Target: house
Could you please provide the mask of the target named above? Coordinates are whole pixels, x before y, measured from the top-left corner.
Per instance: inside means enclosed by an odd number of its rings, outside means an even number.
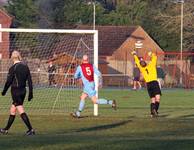
[[[133,72],[132,72],[134,64],[134,60],[132,56],[131,57],[131,52],[136,48],[135,45],[142,44],[142,48],[136,49],[138,56],[142,57],[146,60],[148,60],[147,53],[148,51],[152,51],[158,54],[164,55],[163,51],[157,44],[145,31],[142,27],[138,26],[96,26],[96,28],[99,32],[99,69],[105,76],[104,78],[105,84],[109,85],[118,84],[122,86],[129,83],[127,82],[132,78]],[[60,62],[67,64],[65,60],[67,56],[73,58],[74,54],[79,61],[81,59],[82,55],[88,53],[87,48],[93,48],[92,44],[92,39],[91,35],[66,35],[59,38],[57,42],[53,46],[52,51],[53,55],[55,53],[57,57],[55,59],[51,58],[55,64],[64,66]],[[79,25],[76,29],[92,29],[92,26]],[[88,47],[85,45],[89,45]]]
[[[65,86],[69,85],[69,84],[74,81],[72,81],[75,70],[77,65],[81,63],[81,59],[73,58],[73,56],[69,54],[65,53],[60,53],[62,54],[55,54],[49,59],[48,59],[47,63],[51,62],[52,60],[52,62],[56,67],[56,73],[58,74],[54,75],[54,78],[57,85],[63,84]]]
[[[6,41],[9,41],[9,33],[4,33],[6,32],[2,33],[0,31],[0,57],[3,58],[9,58],[9,45],[10,43]],[[9,28],[12,22],[12,17],[7,14],[7,12],[0,8],[0,28]]]
[[[152,51],[158,54],[164,54],[163,50],[159,47],[159,46],[148,34],[141,26],[96,26],[96,30],[98,30],[99,34],[99,60],[104,60],[106,63],[106,68],[103,64],[103,69],[99,63],[99,67],[102,73],[107,74],[114,74],[111,78],[115,77],[111,81],[104,79],[108,82],[119,80],[118,82],[122,84],[129,83],[125,81],[132,77],[133,72],[132,72],[134,64],[134,60],[130,53],[135,49],[137,50],[137,53],[139,57],[144,57],[144,59],[148,60],[146,56],[148,51]],[[90,26],[86,26],[82,25],[77,27],[79,28],[77,29],[92,29],[92,27]],[[135,45],[140,42],[141,44],[142,42],[142,48],[136,49]]]

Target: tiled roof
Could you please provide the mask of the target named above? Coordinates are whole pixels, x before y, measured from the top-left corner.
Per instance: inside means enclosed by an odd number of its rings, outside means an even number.
[[[7,16],[5,17],[11,20],[13,18],[9,15],[8,14],[4,9],[0,8],[0,12],[3,16]]]
[[[96,28],[95,29],[99,31],[99,55],[103,55],[108,56],[112,55],[113,52],[120,47],[123,43],[137,28],[137,26],[96,26]],[[79,25],[77,28],[78,29],[92,29],[92,26]]]

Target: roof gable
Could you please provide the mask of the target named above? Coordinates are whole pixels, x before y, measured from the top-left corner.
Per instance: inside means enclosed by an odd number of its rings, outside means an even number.
[[[13,18],[10,16],[9,16],[7,12],[0,8],[0,16],[10,20]]]
[[[147,52],[150,51],[152,51],[159,54],[163,54],[164,53],[162,49],[159,46],[149,35],[140,25],[131,35],[131,36],[127,38],[117,50],[115,50],[112,56],[118,60],[123,60],[125,57],[125,59],[130,58],[128,59],[134,58],[131,55],[131,51],[133,51],[135,49],[139,57],[144,57],[144,59],[147,55]],[[136,48],[135,45],[140,40],[143,45],[143,47],[141,48]]]
[[[99,34],[99,55],[104,55],[108,56],[112,55],[115,50],[119,48],[126,39],[131,36],[131,35],[137,28],[137,26],[96,26],[96,30],[98,30]],[[89,26],[81,25],[76,28],[80,29],[92,29],[92,26]]]
[[[152,43],[156,46],[156,50],[161,51],[159,52],[163,53],[163,51],[161,47],[155,42],[157,41],[153,41],[155,40],[151,37],[150,36],[142,27],[139,27],[139,28],[143,33],[144,31],[145,36],[150,40],[150,43]]]

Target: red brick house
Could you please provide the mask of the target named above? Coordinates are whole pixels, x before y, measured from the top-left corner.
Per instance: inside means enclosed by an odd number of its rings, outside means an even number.
[[[9,56],[9,33],[0,33],[0,54],[2,58],[8,58]],[[4,10],[0,8],[0,28],[9,28],[11,24],[12,20],[12,17],[7,14]]]
[[[99,55],[100,59],[102,59],[108,62],[108,66],[106,67],[109,67],[108,72],[107,72],[103,69],[100,68],[103,73],[108,73],[109,74],[114,73],[118,73],[130,75],[132,74],[129,68],[131,67],[133,63],[133,59],[130,53],[131,51],[135,49],[135,44],[137,41],[141,41],[143,45],[143,48],[137,50],[139,56],[142,57],[146,56],[146,52],[151,51],[149,50],[159,53],[163,54],[164,52],[163,51],[157,44],[146,32],[141,26],[96,26],[96,30],[100,31],[99,32]],[[92,27],[90,26],[78,26],[78,29],[92,29]],[[101,67],[100,64],[99,67]]]
[[[96,30],[98,30],[99,34],[99,60],[105,60],[103,61],[107,63],[99,63],[99,68],[103,74],[108,74],[108,76],[105,76],[104,79],[106,85],[118,85],[122,86],[124,85],[128,85],[130,79],[132,79],[133,73],[134,60],[130,53],[131,53],[131,51],[135,49],[135,45],[139,40],[143,45],[143,47],[139,49],[136,49],[139,57],[144,57],[146,60],[146,56],[148,51],[152,51],[157,53],[164,54],[163,50],[159,47],[157,43],[153,40],[141,26],[96,26]],[[92,27],[90,26],[78,26],[78,29],[92,29]]]

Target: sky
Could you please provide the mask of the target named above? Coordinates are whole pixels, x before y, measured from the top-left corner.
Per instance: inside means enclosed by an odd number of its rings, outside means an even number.
[[[6,0],[0,0],[0,5],[2,5],[6,3],[8,1]]]

